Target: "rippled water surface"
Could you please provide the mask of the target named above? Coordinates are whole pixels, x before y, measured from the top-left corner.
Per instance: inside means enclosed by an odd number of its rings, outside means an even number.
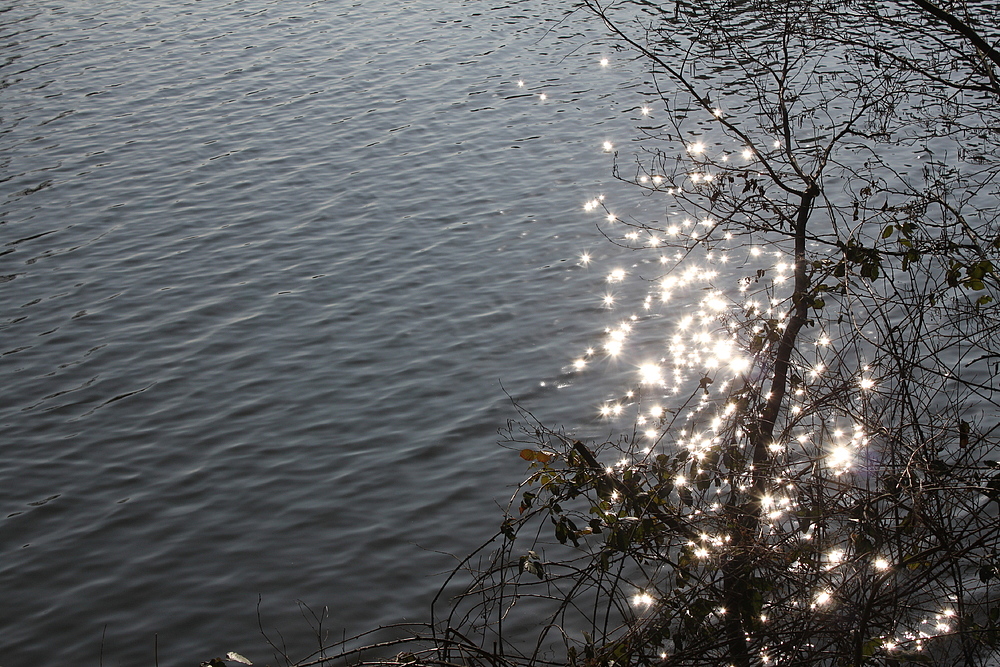
[[[591,24],[543,4],[501,6],[475,1],[330,2],[226,0],[40,3],[30,0],[2,7],[0,88],[0,376],[4,399],[0,405],[0,665],[153,664],[155,640],[161,665],[194,663],[235,649],[259,663],[271,659],[257,630],[258,598],[264,626],[281,629],[293,655],[312,649],[295,601],[331,610],[326,626],[335,637],[406,618],[421,619],[452,560],[492,534],[523,462],[496,445],[496,430],[516,414],[504,389],[535,410],[572,420],[568,347],[584,345],[601,315],[600,278],[579,261],[580,252],[611,253],[580,206],[610,179],[610,158],[600,144],[635,125],[626,65],[601,69]]]

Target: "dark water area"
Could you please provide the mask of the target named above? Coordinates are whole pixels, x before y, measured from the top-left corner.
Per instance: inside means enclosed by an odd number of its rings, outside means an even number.
[[[603,328],[603,273],[580,260],[583,251],[610,261],[614,253],[581,207],[585,200],[614,187],[603,142],[631,137],[642,98],[625,61],[602,68],[598,28],[556,4],[494,5],[487,2],[149,1],[41,3],[31,0],[0,7],[0,384],[0,593],[0,665],[152,665],[156,642],[161,665],[192,664],[234,649],[259,664],[272,659],[256,625],[280,629],[293,655],[311,650],[311,633],[295,601],[330,610],[325,626],[334,637],[405,619],[424,620],[430,599],[455,560],[494,533],[524,462],[497,445],[497,429],[517,414],[506,392],[556,422],[586,421],[624,365],[592,370],[590,388],[577,387],[571,359]]]

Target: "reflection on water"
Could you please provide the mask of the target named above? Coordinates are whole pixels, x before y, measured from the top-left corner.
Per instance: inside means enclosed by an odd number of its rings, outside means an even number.
[[[723,399],[752,367],[736,316],[762,315],[773,330],[752,329],[750,339],[781,330],[789,314],[776,289],[788,284],[792,268],[785,248],[739,239],[711,216],[674,215],[660,203],[683,188],[711,186],[730,164],[745,168],[778,140],[761,136],[756,147],[692,135],[683,174],[640,168],[634,180],[656,197],[625,196],[609,175],[613,155],[630,156],[636,124],[663,121],[634,64],[601,53],[591,26],[552,7],[413,2],[348,6],[331,3],[212,0],[167,6],[147,2],[58,7],[24,3],[0,14],[8,54],[0,93],[4,240],[0,253],[0,376],[7,391],[0,412],[6,442],[0,453],[0,562],[2,658],[12,664],[148,662],[154,650],[189,661],[237,650],[257,662],[270,659],[257,632],[257,599],[265,627],[279,626],[289,646],[312,646],[294,601],[330,611],[324,625],[336,636],[407,618],[421,620],[442,572],[494,531],[521,464],[494,444],[496,428],[515,414],[505,390],[554,425],[566,422],[583,438],[635,423],[652,453],[663,444],[666,424],[678,424],[670,443],[703,457],[735,405]],[[836,472],[850,469],[870,438],[860,427],[836,426],[826,462]],[[812,329],[808,375],[822,377],[838,332]],[[764,502],[772,520],[788,515],[794,499],[778,492]],[[873,391],[878,379],[859,363],[856,388]],[[706,557],[722,538],[710,535],[695,555]],[[687,252],[673,246],[681,240],[704,241]]]
[[[626,455],[606,469],[627,483],[653,471],[652,456],[679,452],[691,472],[673,479],[682,503],[677,512],[698,525],[720,530],[687,543],[698,560],[712,556],[729,542],[735,507],[750,496],[730,495],[729,514],[719,514],[728,491],[750,491],[750,477],[761,479],[761,534],[748,539],[783,549],[821,552],[819,576],[792,594],[804,593],[806,610],[834,603],[838,586],[848,575],[836,572],[851,548],[852,567],[880,571],[892,568],[886,556],[857,545],[856,509],[865,503],[863,493],[905,469],[908,476],[927,453],[950,455],[969,446],[967,415],[991,412],[992,380],[981,370],[965,371],[985,356],[974,357],[969,348],[989,356],[989,327],[972,307],[991,304],[993,296],[948,290],[944,267],[907,272],[910,258],[885,271],[892,277],[879,281],[878,268],[864,267],[845,279],[846,265],[854,262],[847,247],[860,239],[874,247],[900,230],[893,215],[859,220],[857,199],[853,201],[853,224],[838,229],[838,222],[849,219],[853,194],[848,188],[823,190],[823,210],[812,218],[797,279],[792,276],[791,219],[772,204],[787,193],[767,198],[761,209],[778,214],[756,225],[750,217],[754,206],[739,207],[740,197],[732,197],[730,217],[686,216],[684,209],[712,211],[718,192],[708,189],[728,177],[732,194],[737,175],[754,189],[757,177],[801,197],[801,208],[791,206],[802,219],[813,211],[811,199],[782,183],[781,164],[807,182],[795,159],[825,161],[810,155],[814,138],[802,138],[787,154],[772,155],[768,167],[754,166],[765,150],[781,151],[783,143],[761,131],[759,137],[740,127],[741,142],[711,143],[693,137],[674,159],[673,144],[649,151],[635,161],[633,181],[666,205],[644,218],[617,211],[615,198],[601,194],[582,206],[611,241],[634,251],[638,259],[624,268],[612,257],[598,294],[599,320],[609,322],[599,346],[595,337],[582,341],[568,368],[581,381],[596,369],[623,368],[631,378],[615,398],[602,397],[593,410],[607,426],[602,442],[615,444]],[[969,576],[971,585],[934,591],[937,597],[879,639],[888,648],[922,649],[921,641],[952,631],[950,603],[983,594],[987,577]],[[873,142],[863,149],[879,157],[864,165],[876,174],[858,195],[875,190],[883,196],[881,212],[891,211],[895,196],[923,210],[918,201],[937,201],[891,164],[915,158],[905,141],[884,149]],[[947,191],[966,187],[984,210],[995,210],[992,176],[970,167],[981,159],[966,159],[954,144],[947,147],[960,156],[937,185]],[[815,522],[803,527],[802,516],[818,503],[810,492],[829,501],[828,508],[846,497],[843,529],[814,531]],[[788,400],[783,399],[769,417],[767,407],[743,420],[749,395],[764,406],[770,377],[784,398],[786,371],[777,364],[787,362]],[[925,420],[930,431],[939,428],[938,421],[956,423],[960,434],[957,446],[948,433],[940,441],[921,433],[910,420]],[[944,237],[956,226],[954,212],[929,213],[919,219]],[[737,454],[750,442],[753,450],[751,476],[742,464],[715,466],[731,445]],[[835,112],[803,112],[808,124],[840,131],[844,121]],[[985,497],[979,497],[976,476],[960,515],[981,514]],[[672,576],[651,569],[641,575],[665,593],[674,587]],[[831,150],[832,162],[857,160],[857,145]],[[852,165],[826,178],[866,183]],[[769,346],[795,347],[782,362],[777,353],[755,355]],[[657,601],[645,590],[634,596],[633,604],[644,609]],[[970,544],[992,530],[988,520],[970,531]],[[787,567],[792,574],[811,568],[792,553]],[[885,256],[910,256],[897,248],[911,248],[909,237],[887,250]],[[530,444],[546,447],[545,436],[525,430]],[[901,418],[894,403],[921,403]],[[833,316],[824,298],[845,297]],[[556,616],[561,624],[573,603],[567,599]],[[601,263],[582,253],[580,263],[593,269]],[[959,287],[955,273],[963,262],[951,263],[951,287]],[[695,505],[690,489],[698,488],[707,502]],[[672,176],[657,172],[662,163],[675,164]],[[684,195],[685,205],[671,205],[671,196]],[[961,350],[968,330],[977,340]],[[895,344],[920,351],[913,354],[892,349]],[[657,540],[652,561],[664,557]],[[928,333],[945,341],[924,343]],[[547,467],[540,485],[544,488],[551,472]],[[991,414],[981,422],[989,427],[996,419]],[[898,456],[903,465],[880,460]],[[604,151],[615,150],[611,140],[603,143]],[[787,220],[787,235],[775,220]],[[968,561],[984,558],[989,546]],[[987,252],[973,241],[980,258]],[[725,115],[719,108],[711,112],[717,119]],[[790,318],[794,298],[798,316]],[[644,105],[643,116],[657,113]],[[986,289],[980,280],[971,289]]]
[[[579,404],[600,404],[617,377],[631,373],[589,339],[608,312],[593,293],[625,284],[606,281],[595,266],[611,262],[628,276],[645,273],[607,244],[579,206],[580,192],[616,192],[604,143],[630,134],[643,99],[609,97],[634,77],[625,63],[601,62],[588,27],[561,9],[413,1],[384,5],[260,1],[165,4],[141,1],[59,6],[21,3],[0,14],[5,43],[0,131],[3,158],[0,265],[0,377],[5,387],[0,455],[0,625],[4,664],[149,663],[156,644],[160,659],[198,660],[235,650],[257,662],[271,659],[257,631],[257,601],[265,628],[279,627],[290,647],[314,642],[294,601],[330,611],[325,626],[337,635],[424,614],[441,572],[493,531],[521,464],[495,445],[497,428],[515,413],[504,390],[557,420],[579,421]],[[610,380],[590,385],[564,364],[567,346],[589,347],[586,377]]]

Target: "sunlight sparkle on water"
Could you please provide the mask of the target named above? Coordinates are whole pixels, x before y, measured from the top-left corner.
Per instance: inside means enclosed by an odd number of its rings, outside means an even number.
[[[637,593],[633,598],[633,605],[635,606],[648,607],[653,604],[654,598],[647,593],[643,592],[641,593]]]
[[[840,472],[844,471],[853,463],[853,453],[849,447],[841,446],[833,448],[828,456],[828,464],[834,468],[841,469]]]
[[[663,380],[660,367],[656,364],[652,363],[647,363],[640,366],[639,371],[642,383],[649,385],[658,385],[663,383]]]

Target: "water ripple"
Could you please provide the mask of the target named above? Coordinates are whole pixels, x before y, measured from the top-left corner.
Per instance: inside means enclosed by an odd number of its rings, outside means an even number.
[[[256,630],[256,601],[289,642],[311,642],[293,601],[331,607],[330,627],[354,630],[421,615],[450,560],[435,551],[464,552],[490,533],[520,465],[494,446],[496,428],[514,414],[499,383],[530,400],[560,402],[537,383],[566,364],[564,349],[593,319],[592,292],[576,281],[578,252],[598,237],[579,217],[580,203],[606,178],[610,164],[584,128],[605,128],[623,118],[590,103],[602,94],[554,35],[589,41],[586,27],[566,21],[545,41],[545,29],[563,19],[561,9],[492,8],[477,2],[417,0],[359,5],[269,0],[162,3],[140,0],[128,3],[17,4],[0,14],[5,50],[0,82],[0,377],[7,397],[0,408],[5,445],[0,451],[0,624],[6,665],[92,662],[149,663],[156,633],[161,655],[191,662],[235,649],[257,661],[268,659]],[[535,98],[542,89],[563,101],[543,107]],[[529,96],[514,83],[529,79]]]

